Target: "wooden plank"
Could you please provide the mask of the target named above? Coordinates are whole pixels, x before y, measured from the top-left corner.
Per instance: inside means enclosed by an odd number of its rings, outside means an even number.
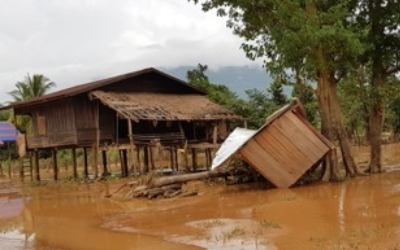
[[[317,161],[321,158],[321,154],[320,154],[316,144],[315,144],[311,141],[301,132],[299,128],[294,125],[286,116],[282,116],[274,125],[281,133],[285,134],[287,138],[290,138],[291,142],[296,145],[296,147],[300,148],[309,159],[313,162]]]
[[[253,139],[252,139],[239,151],[245,160],[249,163],[261,174],[272,183],[276,186],[280,188],[286,188],[292,185],[296,180],[293,176],[289,175],[280,162],[276,161],[272,156],[265,152],[263,148]]]
[[[333,149],[335,149],[335,145],[319,132],[315,127],[310,124],[306,118],[295,112],[292,113],[301,120],[303,121],[304,125],[306,125],[320,140],[326,144],[328,148]]]
[[[315,144],[318,149],[318,153],[323,155],[324,154],[329,151],[329,149],[327,145],[323,142],[300,120],[299,120],[297,116],[290,112],[288,112],[285,116],[294,126],[298,127],[301,132],[302,133],[313,143]]]
[[[46,123],[46,118],[43,116],[38,116],[36,117],[37,121],[37,135],[42,136],[46,135],[47,134]]]
[[[292,153],[287,149],[285,145],[280,142],[281,138],[280,138],[273,133],[276,131],[271,131],[271,125],[266,130],[259,132],[254,138],[260,145],[264,150],[264,151],[269,153],[276,161],[280,162],[282,167],[287,171],[287,173],[293,176],[293,178],[297,178],[303,173],[299,169],[304,167],[304,163],[302,163],[293,158]]]
[[[318,159],[318,158],[309,157],[306,150],[310,150],[309,149],[307,144],[303,145],[301,145],[297,144],[299,143],[301,144],[302,140],[298,140],[298,141],[295,140],[287,134],[281,131],[277,125],[280,122],[276,121],[269,127],[268,131],[279,140],[279,141],[286,149],[291,155],[291,159],[292,157],[297,162],[303,163],[310,166],[314,164]],[[297,129],[294,127],[292,127],[292,129]]]

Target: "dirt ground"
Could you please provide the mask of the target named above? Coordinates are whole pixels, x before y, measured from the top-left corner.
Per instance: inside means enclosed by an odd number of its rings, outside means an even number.
[[[3,179],[0,185],[0,249],[61,249],[162,249],[281,249],[285,250],[298,249],[302,250],[315,249],[378,249],[389,250],[400,249],[400,172],[395,170],[400,163],[400,144],[383,146],[384,160],[387,172],[381,174],[347,180],[341,183],[316,184],[288,189],[267,189],[261,184],[227,186],[221,183],[190,182],[185,188],[200,192],[198,196],[191,197],[153,200],[138,199],[126,201],[116,198],[104,198],[105,195],[128,180],[114,180],[88,184],[83,182],[53,183],[42,186],[22,185]],[[368,164],[368,148],[353,148],[356,161],[362,165]]]

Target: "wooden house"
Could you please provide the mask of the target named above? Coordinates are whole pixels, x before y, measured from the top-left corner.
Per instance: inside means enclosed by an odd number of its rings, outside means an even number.
[[[305,113],[298,99],[294,99],[291,103],[285,106],[267,118],[265,123],[258,131],[237,128],[225,141],[217,153],[212,165],[213,169],[217,168],[225,163],[235,155],[239,155],[257,171],[277,187],[282,188],[286,188],[292,185],[309,169],[318,164],[329,151],[334,149],[334,145],[315,129],[306,118]]]
[[[197,145],[201,143],[208,145],[218,144],[227,134],[230,122],[241,118],[230,111],[210,101],[203,92],[174,77],[153,68],[148,68],[142,70],[76,86],[45,95],[28,101],[14,103],[1,109],[13,109],[15,115],[28,115],[32,118],[33,132],[26,137],[26,144],[28,151],[36,152],[41,149],[80,148],[92,148],[101,149],[116,145],[126,149],[137,149],[144,148],[147,156],[147,146],[156,141],[165,146],[178,147],[182,145]],[[126,166],[122,170],[127,174]]]

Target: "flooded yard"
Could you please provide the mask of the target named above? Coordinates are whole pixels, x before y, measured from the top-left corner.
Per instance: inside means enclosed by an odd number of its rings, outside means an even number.
[[[259,186],[245,185],[204,184],[200,182],[190,183],[192,189],[197,189],[201,195],[192,197],[154,200],[145,200],[139,199],[127,201],[103,197],[125,180],[87,184],[77,183],[50,184],[40,187],[5,188],[11,184],[3,183],[0,195],[0,249],[77,249],[246,249],[400,249],[400,172],[389,172],[383,174],[357,178],[340,183],[319,184],[288,189],[280,189],[266,190]]]

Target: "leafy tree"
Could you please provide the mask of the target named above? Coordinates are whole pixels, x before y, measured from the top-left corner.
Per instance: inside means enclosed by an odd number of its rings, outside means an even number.
[[[11,111],[9,110],[3,110],[5,111],[0,111],[0,121],[8,121],[11,117]]]
[[[286,104],[287,104],[288,100],[286,95],[284,94],[283,89],[282,83],[280,78],[278,78],[274,81],[273,81],[268,90],[269,94],[270,93],[273,103],[280,107]]]
[[[210,82],[206,72],[208,68],[207,65],[198,64],[197,67],[187,72],[187,79],[189,83],[207,93],[208,97],[215,102],[223,106],[246,119],[248,127],[255,129],[264,124],[265,118],[279,107],[278,104],[274,104],[270,96],[270,92],[275,91],[278,98],[283,98],[278,100],[280,101],[284,98],[278,95],[282,94],[280,87],[275,90],[262,91],[255,89],[250,89],[246,91],[249,100],[244,100],[239,97],[225,85],[215,84]]]
[[[23,80],[24,81],[20,81],[15,84],[16,89],[8,93],[13,97],[15,102],[26,101],[31,99],[37,97],[41,96],[47,93],[51,88],[55,87],[56,84],[43,75],[39,74],[35,74],[31,77],[28,73]],[[19,130],[26,133],[30,133],[32,124],[31,123],[30,117],[26,116],[19,116],[14,122]]]
[[[307,79],[317,83],[317,98],[320,110],[322,133],[331,141],[338,140],[341,149],[343,160],[347,174],[353,176],[358,173],[355,163],[350,151],[350,147],[346,131],[342,120],[342,113],[337,93],[337,86],[357,65],[357,60],[364,50],[359,34],[346,26],[351,10],[347,0],[336,1],[318,0],[314,1],[294,0],[263,0],[259,1],[237,0],[191,0],[196,3],[201,2],[204,10],[217,9],[218,15],[230,17],[227,24],[235,33],[246,40],[242,46],[248,57],[253,59],[261,57],[265,58],[266,66],[272,74],[281,74],[285,72],[298,72]],[[333,152],[331,152],[326,163],[326,170],[323,179],[339,180],[340,176]]]
[[[296,83],[293,84],[292,97],[296,97],[300,100],[304,107],[308,120],[316,127],[320,127],[320,122],[318,114],[318,106],[313,87],[309,84],[305,82],[304,82],[299,79]]]
[[[15,84],[16,89],[8,93],[13,97],[14,101],[24,101],[37,97],[41,96],[47,93],[51,88],[55,87],[55,83],[50,81],[48,78],[41,74],[35,74],[31,77],[28,73],[23,80],[24,81],[20,81]]]
[[[275,106],[269,97],[268,92],[256,89],[250,89],[245,91],[247,95],[248,99],[247,103],[249,112],[244,116],[247,118],[249,127],[254,128],[258,128],[262,126],[265,122],[266,117],[276,110],[276,106]]]
[[[386,86],[388,81],[395,76],[400,70],[399,59],[400,61],[400,38],[399,34],[400,24],[400,3],[396,0],[354,0],[349,2],[351,2],[353,11],[349,22],[352,28],[359,31],[363,35],[362,40],[366,49],[361,58],[370,67],[369,94],[369,133],[368,135],[371,147],[370,172],[381,172],[381,135],[384,118],[387,96]]]
[[[339,98],[344,112],[344,119],[347,129],[349,135],[357,139],[358,143],[361,143],[361,134],[365,135],[368,130],[368,87],[368,77],[367,73],[368,68],[364,67],[360,67],[357,71],[357,74],[353,74],[340,84],[338,89],[339,91]]]

